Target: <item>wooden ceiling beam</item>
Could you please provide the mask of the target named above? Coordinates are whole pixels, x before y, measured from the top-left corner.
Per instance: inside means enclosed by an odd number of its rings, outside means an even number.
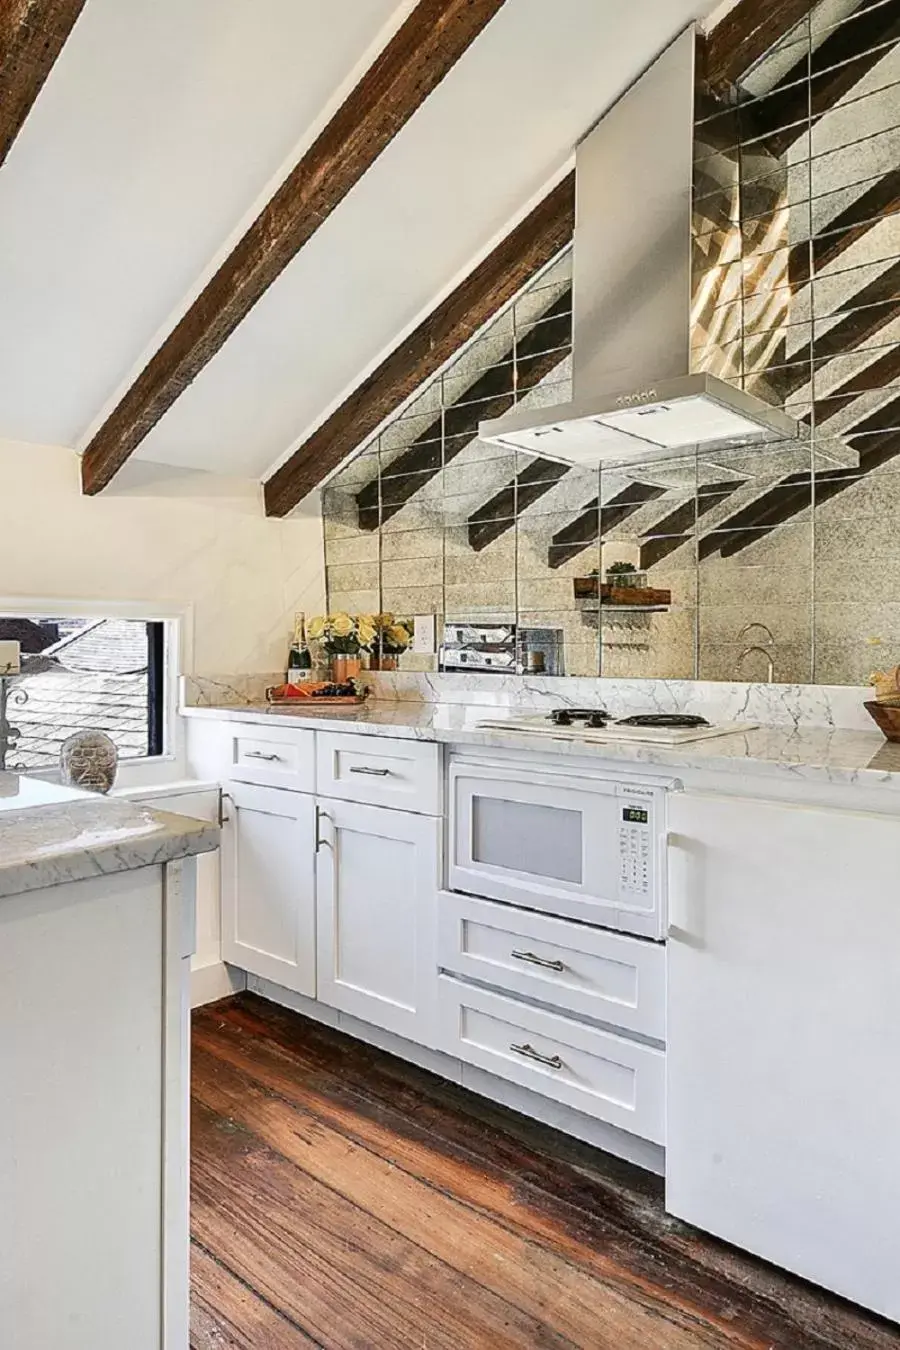
[[[598,496],[583,508],[579,516],[555,533],[548,548],[548,567],[554,571],[588,548],[595,544],[599,552],[600,545],[606,534],[634,514],[640,507],[665,495],[667,490],[658,486],[634,481],[602,505]]]
[[[777,527],[785,524],[813,503],[813,483],[816,504],[833,496],[900,453],[900,397],[894,397],[841,436],[847,446],[859,452],[859,465],[817,472],[803,471],[789,475],[775,483],[763,494],[700,541],[699,555],[701,561],[718,552],[724,557],[733,556]],[[879,367],[879,378],[868,387],[880,389],[900,375],[900,347],[893,346],[872,366]],[[839,406],[828,410],[825,416],[831,415],[866,390],[858,388],[859,375],[839,389],[833,397]],[[825,420],[816,403],[817,424]]]
[[[769,50],[803,20],[813,7],[815,0],[739,0],[732,10],[706,36],[700,48],[700,75],[715,93],[728,93]]]
[[[374,433],[390,414],[442,365],[571,238],[574,225],[574,175],[570,175],[424,323],[383,362],[264,484],[267,515],[285,515]],[[739,0],[738,6],[702,43],[702,62],[715,87],[731,86],[780,38],[807,14],[814,0]],[[474,534],[480,548],[492,541],[499,518],[482,521],[480,512]],[[373,518],[372,490],[361,503],[361,522]],[[540,495],[537,481],[525,485]]]
[[[0,167],[2,165],[84,6],[85,0],[0,0]]]
[[[571,466],[537,456],[469,517],[467,524],[467,536],[470,547],[477,552],[481,551],[515,525],[522,513],[552,489],[568,473]]]
[[[434,374],[546,264],[570,241],[574,227],[574,174],[569,174],[417,328],[381,364],[264,484],[267,515],[284,516],[315,488],[376,430],[399,405]]]
[[[571,287],[567,287],[557,300],[546,309],[530,330],[459,394],[457,399],[440,411],[411,445],[382,469],[377,477],[357,494],[358,521],[361,529],[374,530],[395,515],[409,499],[463,451],[477,437],[480,421],[504,415],[524,393],[536,386],[564,361],[571,351]]]
[[[707,513],[744,485],[746,480],[739,479],[700,485],[695,496],[682,503],[662,519],[644,535],[645,542],[641,544],[639,567],[642,572],[657,564],[683,544],[695,536],[695,528],[699,517]]]
[[[93,437],[82,459],[82,490],[91,496],[104,488],[173,403],[215,355],[251,309],[346,196],[460,58],[501,7],[505,0],[421,0],[200,294]]]
[[[796,291],[810,279],[811,275],[830,265],[854,244],[860,240],[886,216],[900,212],[900,169],[894,169],[880,177],[813,238],[801,241],[789,248],[788,275],[792,290]]]
[[[861,0],[860,6],[839,25],[808,56],[805,52],[770,93],[746,106],[750,110],[753,135],[764,135],[766,145],[775,155],[781,155],[844,97],[875,65],[889,54],[890,46],[900,35],[900,0]]]

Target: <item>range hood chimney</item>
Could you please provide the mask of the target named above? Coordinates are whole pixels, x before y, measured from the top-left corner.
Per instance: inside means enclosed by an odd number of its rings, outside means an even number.
[[[611,109],[579,145],[576,154],[576,217],[573,273],[573,400],[568,404],[515,412],[481,423],[478,436],[487,441],[567,463],[592,466],[609,460],[634,462],[681,455],[699,445],[708,449],[799,437],[799,425],[782,410],[711,374],[691,372],[691,244],[695,28],[685,30]]]

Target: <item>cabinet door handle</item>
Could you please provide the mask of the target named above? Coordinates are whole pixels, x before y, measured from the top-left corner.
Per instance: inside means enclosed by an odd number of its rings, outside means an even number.
[[[330,822],[331,818],[322,808],[317,805],[315,809],[315,853],[318,854],[322,847],[333,848],[332,844],[329,840],[322,837],[320,829],[320,823],[323,819]]]
[[[247,751],[245,758],[257,759],[271,762],[280,761],[281,756],[276,753],[266,753],[258,751]]]
[[[218,823],[220,828],[231,820],[231,816],[225,812],[225,802],[233,802],[233,799],[229,793],[221,791],[219,799],[219,816]]]
[[[391,771],[386,768],[378,768],[363,766],[352,766],[349,771],[352,774],[357,774],[384,777],[390,775]]]
[[[563,1069],[564,1065],[562,1060],[558,1055],[548,1056],[543,1055],[528,1043],[520,1044],[511,1043],[509,1049],[515,1053],[538,1062],[555,1070]]]
[[[515,959],[558,972],[562,972],[567,968],[561,960],[555,959],[554,960],[543,958],[533,952],[527,951],[519,951],[513,950],[511,956]]]

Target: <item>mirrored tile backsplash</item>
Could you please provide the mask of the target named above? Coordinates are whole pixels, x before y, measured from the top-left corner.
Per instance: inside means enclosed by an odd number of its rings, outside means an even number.
[[[516,634],[518,668],[573,675],[860,685],[875,668],[900,661],[900,55],[893,4],[824,2],[754,69],[728,106],[699,85],[695,128],[693,366],[726,378],[787,409],[809,432],[803,440],[593,470],[571,467],[486,444],[477,438],[478,423],[512,408],[562,403],[571,393],[571,252],[562,254],[329,483],[323,499],[329,608],[438,615],[438,622]],[[434,669],[437,658],[404,655],[402,669]]]

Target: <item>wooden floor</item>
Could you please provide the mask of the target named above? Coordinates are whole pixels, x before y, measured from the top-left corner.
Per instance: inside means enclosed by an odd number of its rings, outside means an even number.
[[[694,1350],[700,1346],[754,1350],[899,1350],[900,1331],[665,1218],[658,1181],[383,1054],[247,994],[195,1013],[193,1038],[192,1255],[192,1350],[297,1350],[306,1346],[336,1350],[532,1350]]]

